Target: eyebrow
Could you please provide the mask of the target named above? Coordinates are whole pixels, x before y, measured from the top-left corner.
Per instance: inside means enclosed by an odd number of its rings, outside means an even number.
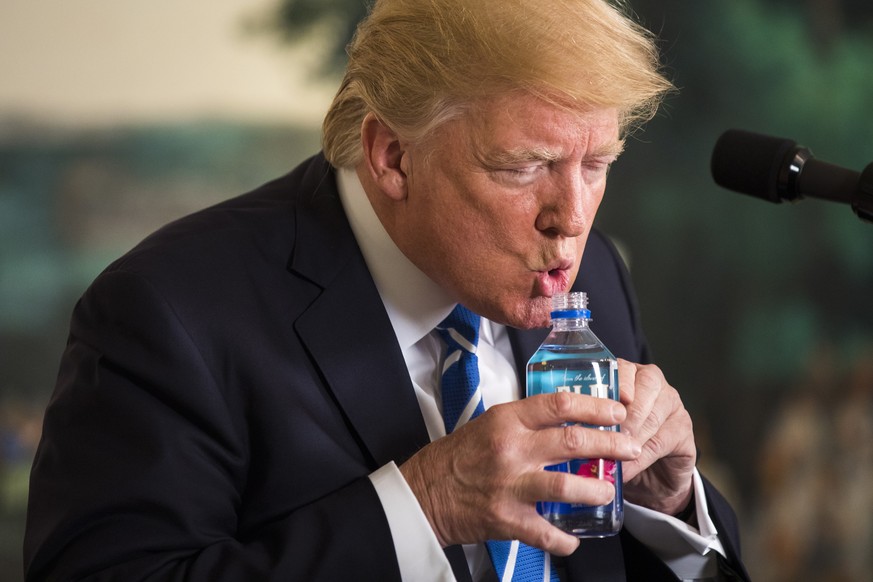
[[[554,162],[562,159],[560,154],[545,147],[536,147],[532,148],[520,147],[507,150],[492,152],[481,156],[481,161],[492,166],[510,165],[531,162]],[[617,157],[624,151],[625,140],[617,140],[603,144],[590,153],[586,158]]]
[[[561,158],[558,153],[543,147],[532,148],[522,147],[491,152],[481,157],[490,165],[497,166],[539,161],[546,162],[554,162]]]
[[[595,149],[593,153],[589,157],[614,157],[616,158],[621,155],[625,147],[625,139],[620,139],[618,140],[612,141],[602,145]]]

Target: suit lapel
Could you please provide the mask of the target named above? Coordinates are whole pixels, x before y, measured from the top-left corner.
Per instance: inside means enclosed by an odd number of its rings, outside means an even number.
[[[289,268],[294,273],[305,278],[320,289],[314,301],[295,323],[295,329],[348,422],[376,467],[393,460],[399,464],[430,441],[406,366],[384,307],[355,240],[339,200],[334,173],[320,155],[311,165],[302,181],[297,214],[297,237]]]

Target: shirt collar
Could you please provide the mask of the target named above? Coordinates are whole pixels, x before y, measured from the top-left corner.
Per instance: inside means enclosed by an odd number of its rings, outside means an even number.
[[[378,218],[355,171],[344,168],[337,172],[338,189],[343,206],[357,241],[383,302],[401,348],[405,351],[434,329],[451,311],[456,303],[448,294],[409,260],[395,244]]]

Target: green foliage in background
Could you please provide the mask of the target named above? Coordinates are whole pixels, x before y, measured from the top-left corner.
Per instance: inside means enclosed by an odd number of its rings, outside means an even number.
[[[322,26],[327,25],[330,32],[328,54],[324,64],[323,72],[329,74],[343,70],[346,60],[345,47],[353,35],[356,25],[366,14],[368,4],[360,0],[281,0],[275,13],[275,29],[281,38],[290,43],[296,43],[311,36],[313,30],[322,30]]]

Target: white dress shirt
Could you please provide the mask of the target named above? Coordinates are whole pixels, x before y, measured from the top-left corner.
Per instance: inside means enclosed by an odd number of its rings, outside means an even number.
[[[339,170],[338,186],[344,209],[386,309],[405,360],[431,441],[446,436],[441,411],[439,366],[445,348],[434,329],[454,308],[455,302],[437,285],[406,258],[393,242],[376,216],[354,170]],[[625,502],[625,527],[656,554],[683,580],[705,579],[714,575],[716,564],[714,550],[725,555],[715,527],[709,518],[702,483],[695,471],[694,482],[699,522],[698,529],[671,517]],[[450,565],[417,500],[393,462],[369,475],[385,510],[395,545],[403,580],[455,581]],[[518,399],[522,396],[505,327],[482,317],[478,349],[481,388],[485,407]],[[463,547],[474,580],[480,580],[492,567],[484,543]]]

